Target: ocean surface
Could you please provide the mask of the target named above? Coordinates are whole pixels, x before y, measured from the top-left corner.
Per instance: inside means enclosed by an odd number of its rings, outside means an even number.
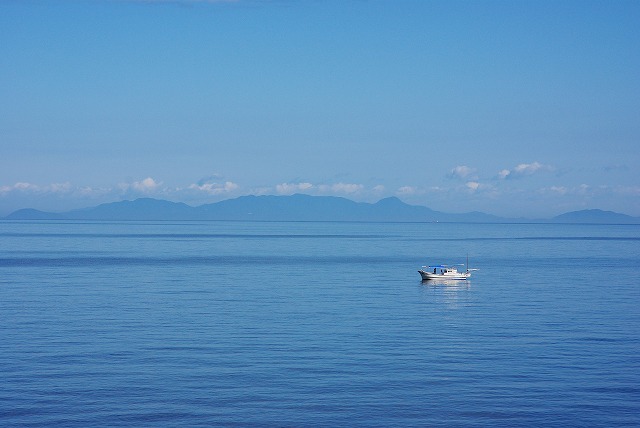
[[[362,427],[486,426],[495,427],[640,426],[640,225],[249,222],[4,222],[0,223],[0,426],[92,427],[97,426],[203,426],[272,427],[337,426]],[[474,271],[471,280],[457,283],[421,282],[417,269],[429,263],[466,263],[467,254]]]

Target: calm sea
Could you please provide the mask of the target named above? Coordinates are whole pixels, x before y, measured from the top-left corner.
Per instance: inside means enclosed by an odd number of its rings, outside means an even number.
[[[263,427],[338,426],[387,427],[394,426],[592,426],[611,427],[640,426],[640,226],[608,225],[388,223],[114,222],[0,222],[0,426],[258,426]],[[422,283],[417,269],[428,263],[465,263],[467,255],[475,272],[470,281],[454,284]]]

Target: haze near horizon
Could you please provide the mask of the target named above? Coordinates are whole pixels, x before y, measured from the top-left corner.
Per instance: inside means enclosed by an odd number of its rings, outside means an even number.
[[[61,211],[139,197],[152,197],[198,205],[246,195],[328,194],[370,203],[393,195],[408,203],[446,212],[480,211],[505,217],[549,217],[569,211],[596,208],[640,217],[640,185],[638,181],[640,121],[640,3],[629,1],[510,2],[506,1],[218,1],[177,0],[173,1],[8,1],[0,3],[0,217],[21,208]]]

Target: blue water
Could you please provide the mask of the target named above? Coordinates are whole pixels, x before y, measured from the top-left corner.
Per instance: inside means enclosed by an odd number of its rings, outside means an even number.
[[[640,426],[640,225],[507,225],[447,224],[184,222],[4,222],[0,222],[0,426],[376,426]],[[464,263],[468,253],[473,267],[480,268],[469,281],[456,284],[421,283],[417,268],[428,263]]]

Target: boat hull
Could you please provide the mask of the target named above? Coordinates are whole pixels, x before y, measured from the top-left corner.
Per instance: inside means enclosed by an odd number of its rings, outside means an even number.
[[[466,280],[472,275],[468,272],[453,272],[435,273],[429,272],[422,270],[417,271],[421,274],[422,280]]]

